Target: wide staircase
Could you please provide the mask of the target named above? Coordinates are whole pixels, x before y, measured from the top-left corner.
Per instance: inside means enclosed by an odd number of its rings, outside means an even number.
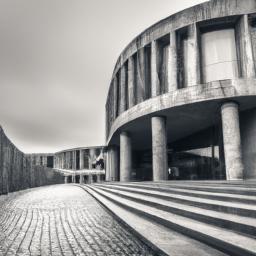
[[[250,255],[256,255],[256,181],[238,182],[174,181],[168,181],[166,182],[142,182],[120,183],[106,183],[83,186],[86,190],[98,200],[150,246],[157,250],[159,255],[180,255],[184,256],[189,255],[203,256],[208,255],[239,255],[243,256]]]

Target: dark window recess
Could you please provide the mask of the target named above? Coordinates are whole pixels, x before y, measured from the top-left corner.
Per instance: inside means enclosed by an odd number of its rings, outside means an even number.
[[[80,168],[80,151],[78,150],[76,150],[76,169],[79,170]]]
[[[53,168],[53,156],[47,156],[47,167],[49,168]]]

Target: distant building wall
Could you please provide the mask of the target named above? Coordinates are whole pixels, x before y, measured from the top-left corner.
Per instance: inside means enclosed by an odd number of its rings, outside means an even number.
[[[62,175],[53,171],[53,169],[47,167],[47,156],[42,157],[42,155],[33,154],[27,155],[20,151],[8,138],[5,134],[2,128],[0,126],[0,194],[6,194],[10,192],[21,190],[23,189],[52,184],[63,183],[64,179]],[[40,167],[40,160],[44,161]]]

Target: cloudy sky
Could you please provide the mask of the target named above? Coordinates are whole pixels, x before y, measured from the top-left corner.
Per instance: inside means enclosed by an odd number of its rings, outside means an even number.
[[[116,59],[125,46],[138,34],[157,21],[185,8],[204,1],[194,0],[71,0],[0,0],[0,123],[11,140],[24,152],[54,152],[66,148],[105,144],[104,111],[107,92],[110,80]]]

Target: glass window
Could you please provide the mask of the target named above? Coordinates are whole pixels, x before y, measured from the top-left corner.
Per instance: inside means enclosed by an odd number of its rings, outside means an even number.
[[[234,29],[226,29],[222,30],[214,31],[211,32],[203,33],[201,38],[202,52],[202,62],[203,74],[204,82],[208,82],[212,81],[219,80],[231,79],[238,76],[237,54],[236,51],[235,38]]]

